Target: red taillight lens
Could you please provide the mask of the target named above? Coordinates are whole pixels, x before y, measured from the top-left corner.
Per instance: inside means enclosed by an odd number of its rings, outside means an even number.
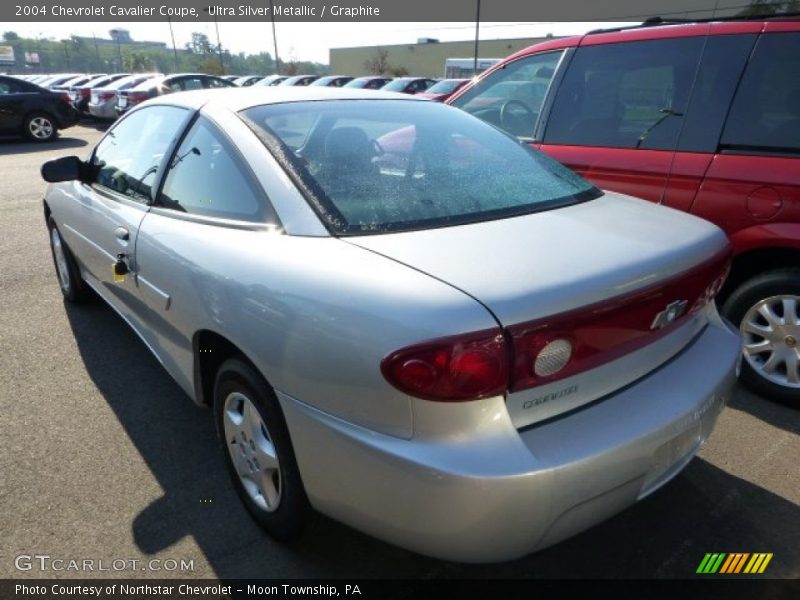
[[[59,99],[71,105],[72,104],[72,100],[70,97],[69,92],[64,92],[59,95]]]
[[[150,97],[147,92],[132,92],[128,94],[129,102],[142,102]]]
[[[636,292],[543,319],[513,326],[507,329],[512,341],[514,358],[510,388],[512,392],[544,384],[592,369],[621,357],[657,340],[672,331],[685,315],[695,313],[711,302],[722,286],[728,273],[730,262],[729,252],[725,251],[696,267],[673,278]],[[562,366],[564,349],[549,356],[541,357],[547,348],[558,350],[553,345],[556,341],[570,344],[570,353]],[[537,370],[537,360],[539,365],[545,363],[550,367]]]
[[[405,393],[422,398],[441,401],[461,401],[479,399],[505,393],[508,382],[509,364],[507,344],[500,328],[465,335],[434,340],[399,350],[386,357],[381,364],[382,373],[390,383]]]
[[[111,92],[106,92],[104,93],[100,93],[98,96],[100,101],[107,101],[111,99],[115,96],[115,93]]]
[[[496,329],[429,341],[394,352],[381,362],[383,376],[398,389],[413,396],[436,401],[461,401],[478,399],[522,390],[565,378],[610,362],[657,340],[672,331],[685,315],[695,313],[711,302],[722,287],[730,267],[730,253],[726,250],[688,271],[649,287],[578,309],[509,327],[504,331]]]

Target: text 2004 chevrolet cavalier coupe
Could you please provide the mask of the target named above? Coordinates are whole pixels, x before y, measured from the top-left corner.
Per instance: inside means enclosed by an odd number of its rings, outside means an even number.
[[[725,276],[729,253],[724,233],[701,219],[616,194],[602,192],[556,163],[460,110],[407,96],[354,90],[261,88],[171,95],[142,104],[110,129],[85,162],[71,156],[44,164],[46,216],[58,279],[66,300],[83,300],[90,288],[120,313],[196,403],[213,405],[222,447],[237,490],[253,517],[279,540],[297,536],[312,508],[392,543],[433,556],[462,561],[503,561],[542,548],[597,523],[657,489],[681,470],[708,436],[733,387],[739,352],[739,336],[721,320],[712,301]]]

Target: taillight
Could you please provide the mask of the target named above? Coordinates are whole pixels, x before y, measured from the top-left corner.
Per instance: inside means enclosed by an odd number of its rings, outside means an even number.
[[[105,93],[100,93],[98,96],[100,101],[104,102],[109,100],[113,98],[116,94],[113,92],[103,92]]]
[[[514,392],[568,377],[612,361],[655,341],[672,331],[685,316],[696,313],[713,300],[723,285],[729,269],[731,255],[725,251],[696,267],[673,278],[635,292],[542,319],[512,326],[506,329],[511,338],[514,359],[511,374],[510,391]]]
[[[393,352],[381,362],[382,374],[393,386],[413,396],[436,401],[461,401],[478,399],[522,390],[565,378],[603,365],[653,342],[674,330],[683,317],[696,313],[712,301],[724,284],[730,268],[730,253],[726,250],[688,271],[649,287],[578,309],[517,325],[428,341]]]
[[[127,94],[129,102],[142,102],[149,98],[149,93],[145,92],[131,92]]]
[[[59,99],[71,105],[72,104],[72,100],[68,92],[63,92],[59,94]]]
[[[413,396],[431,400],[446,401],[460,401],[480,399],[505,393],[508,384],[509,366],[508,348],[502,331],[498,328],[469,334],[433,340],[397,351],[386,357],[381,364],[382,373],[389,382],[400,390]]]

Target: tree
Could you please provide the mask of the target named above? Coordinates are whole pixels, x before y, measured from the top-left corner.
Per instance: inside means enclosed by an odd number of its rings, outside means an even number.
[[[390,71],[391,67],[388,62],[388,50],[378,47],[373,57],[364,62],[364,67],[368,73],[375,75],[382,75],[386,74]]]
[[[154,70],[154,64],[151,58],[146,54],[142,52],[133,51],[127,53],[124,57],[124,65],[126,71],[135,72],[146,72]]]
[[[186,49],[193,54],[205,55],[213,53],[213,47],[205,33],[193,32],[191,35],[191,41],[186,45]]]
[[[790,13],[800,11],[800,1],[796,0],[751,0],[750,5],[745,8],[738,13],[741,16],[768,16],[783,13]]]
[[[16,32],[12,31],[8,31],[3,34],[3,40],[7,42],[17,41],[21,38],[20,37]]]

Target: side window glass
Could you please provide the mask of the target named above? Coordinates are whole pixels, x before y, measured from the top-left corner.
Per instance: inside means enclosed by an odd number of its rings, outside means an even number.
[[[545,143],[630,148],[674,150],[705,39],[699,37],[578,47],[556,95],[544,138]]]
[[[740,83],[723,132],[721,142],[722,147],[758,152],[800,151],[800,33],[772,33],[763,35],[758,42]]]
[[[214,78],[209,78],[205,80],[207,87],[212,88],[229,87],[225,81],[220,79]]]
[[[6,81],[0,81],[0,95],[5,95],[17,92],[16,91],[10,82]]]
[[[250,175],[237,159],[238,154],[232,144],[205,119],[200,118],[194,125],[172,158],[166,180],[158,203],[165,208],[196,215],[259,222],[266,222],[267,214],[262,193]]]
[[[558,51],[528,56],[515,61],[489,75],[454,101],[454,105],[518,137],[532,138],[537,120],[548,89],[564,51]]]
[[[204,83],[202,79],[194,77],[195,78],[186,78],[181,81],[181,89],[186,90],[195,90],[204,88]]]
[[[92,157],[92,163],[97,169],[95,182],[99,185],[142,202],[151,201],[151,188],[156,178],[159,167],[172,142],[179,133],[185,120],[188,116],[188,111],[179,107],[155,106],[134,111],[110,130],[97,147]]]
[[[694,86],[678,146],[678,150],[693,152],[716,152],[724,121],[730,107],[733,95],[756,37],[753,33],[745,35],[719,35],[709,37],[703,53],[702,63]]]

